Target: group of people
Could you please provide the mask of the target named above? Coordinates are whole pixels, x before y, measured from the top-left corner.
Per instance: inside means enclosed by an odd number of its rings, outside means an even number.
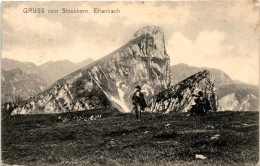
[[[198,95],[193,95],[191,96],[196,97],[195,100],[196,105],[193,105],[190,111],[190,115],[194,115],[196,114],[200,115],[204,115],[211,110],[210,104],[207,98],[204,96],[202,91],[200,91],[199,90]],[[141,88],[138,84],[136,87],[136,89],[132,97],[133,110],[136,116],[136,118],[139,122],[141,118],[141,111],[143,111],[147,106],[144,96],[145,95],[141,92]]]

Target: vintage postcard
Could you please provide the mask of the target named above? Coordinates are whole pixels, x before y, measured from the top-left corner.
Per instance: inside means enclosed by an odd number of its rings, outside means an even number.
[[[1,165],[15,165],[154,165],[257,165],[259,158],[259,39],[260,35],[259,1],[101,1],[97,2],[91,1],[3,1],[1,5],[2,48],[1,71]]]

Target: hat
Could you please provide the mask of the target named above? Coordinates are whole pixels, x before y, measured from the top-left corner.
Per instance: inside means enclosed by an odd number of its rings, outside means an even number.
[[[141,88],[138,84],[135,88],[136,88],[140,90],[141,90]]]
[[[198,94],[199,96],[203,96],[203,92],[201,91],[199,91]]]

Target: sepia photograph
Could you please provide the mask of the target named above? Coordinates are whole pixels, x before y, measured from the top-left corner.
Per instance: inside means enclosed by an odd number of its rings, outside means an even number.
[[[1,6],[1,165],[6,166],[54,166],[58,165],[93,166],[131,166],[214,165],[251,166],[259,165],[259,61],[260,33],[259,0],[222,0],[192,1],[178,0],[176,1],[2,1]]]

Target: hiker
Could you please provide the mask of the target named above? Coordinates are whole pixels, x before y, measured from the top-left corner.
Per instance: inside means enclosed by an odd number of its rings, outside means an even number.
[[[141,110],[144,110],[147,106],[145,99],[144,100],[144,95],[141,91],[141,87],[138,85],[135,87],[136,89],[133,95],[132,100],[133,105],[133,109],[136,115],[136,119],[139,121],[141,117]]]
[[[198,95],[194,95],[194,94],[191,96],[197,97],[195,100],[196,105],[191,108],[191,115],[195,114],[204,115],[211,109],[210,104],[207,98],[205,98],[202,91],[200,91],[199,90]]]

